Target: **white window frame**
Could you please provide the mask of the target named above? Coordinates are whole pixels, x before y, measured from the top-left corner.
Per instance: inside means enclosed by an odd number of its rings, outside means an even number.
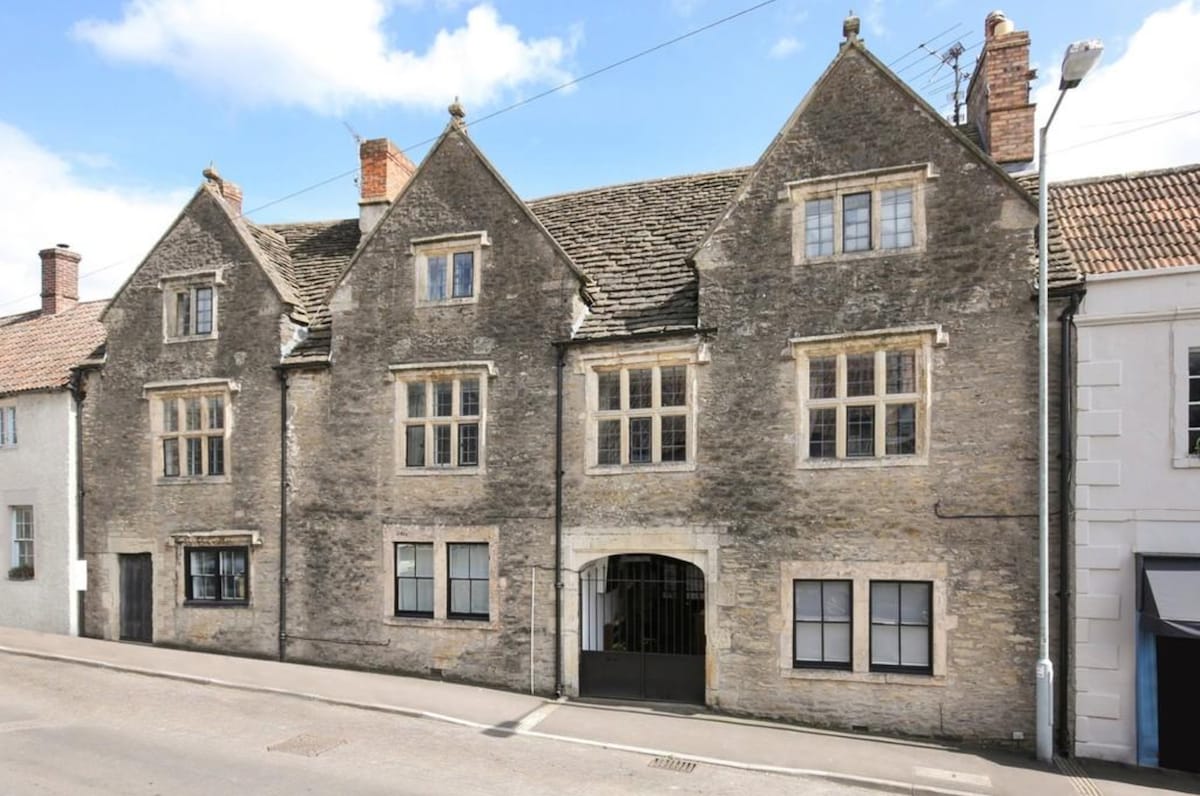
[[[388,625],[421,628],[493,632],[500,628],[499,612],[506,582],[499,577],[499,526],[400,525],[384,524],[380,550],[381,576],[379,610],[383,622]],[[449,548],[450,544],[486,544],[488,553],[488,616],[451,616],[449,610],[450,603]],[[397,596],[396,545],[401,543],[432,544],[433,615],[414,615],[397,613]]]
[[[394,382],[394,426],[395,474],[401,476],[440,475],[478,475],[486,472],[489,379],[497,374],[492,361],[461,361],[441,363],[416,363],[389,366]],[[477,465],[459,466],[459,426],[464,423],[478,425]],[[407,427],[423,424],[425,428],[425,466],[407,466]],[[452,381],[452,415],[436,417],[432,414],[434,399],[432,385],[436,382]],[[461,414],[461,383],[467,379],[476,379],[479,385],[479,415],[466,416]],[[450,425],[451,459],[449,464],[434,464],[434,426]],[[424,383],[426,409],[424,418],[409,418],[407,399],[408,384]]]
[[[35,527],[33,506],[27,505],[10,506],[11,548],[10,568],[14,569],[23,566],[29,566],[36,574],[35,533]]]
[[[2,404],[0,408],[0,449],[17,447],[18,442],[17,425],[17,408],[15,404]]]
[[[621,352],[588,354],[580,357],[578,371],[584,375],[585,401],[587,412],[587,425],[585,435],[585,473],[592,475],[606,475],[652,472],[692,471],[696,468],[698,432],[697,368],[708,361],[707,347],[690,342],[687,346]],[[661,461],[661,424],[663,416],[684,416],[687,424],[686,436],[687,458],[683,461]],[[651,416],[651,461],[642,463],[630,463],[629,458],[629,418]],[[661,368],[686,366],[685,380],[686,402],[681,407],[661,407]],[[599,423],[606,420],[620,421],[621,464],[599,464]],[[629,409],[629,370],[652,369],[651,408]],[[599,406],[599,374],[620,371],[621,410],[601,410]]]
[[[192,382],[148,384],[144,387],[143,396],[149,403],[150,426],[152,441],[152,481],[157,485],[210,483],[230,483],[232,476],[233,396],[238,390],[238,385],[227,380],[197,380]],[[186,439],[197,438],[201,440],[201,474],[186,475]],[[222,436],[223,473],[210,475],[208,438]],[[164,442],[168,439],[177,439],[178,475],[166,475]],[[200,429],[186,429],[186,403],[193,399],[200,400]],[[210,398],[222,398],[222,433],[218,434],[210,422]],[[165,403],[174,402],[177,414],[176,428],[170,431],[165,428]]]
[[[949,580],[949,565],[945,562],[915,561],[880,562],[876,561],[810,561],[781,561],[779,569],[780,610],[783,623],[778,636],[779,646],[778,666],[781,678],[788,680],[829,680],[921,686],[943,686],[947,685],[948,647],[949,634],[957,626],[956,618],[948,614],[947,587]],[[929,672],[871,666],[871,584],[882,581],[923,582],[931,583],[931,609],[929,627],[931,651]],[[793,583],[798,580],[846,580],[851,582],[851,663],[848,669],[796,666],[794,642],[795,609]]]
[[[875,330],[853,334],[794,338],[790,342],[796,365],[796,411],[797,467],[802,468],[828,468],[927,465],[930,444],[933,346],[946,345],[946,337],[937,325],[887,330]],[[915,406],[915,454],[886,454],[887,406],[910,403]],[[846,452],[846,413],[849,406],[874,406],[874,454],[868,457],[847,457]],[[810,409],[836,409],[836,452],[834,457],[810,457]],[[886,354],[890,351],[915,351],[915,392],[888,394],[886,390]],[[847,355],[874,354],[874,394],[866,396],[847,396]],[[836,398],[810,399],[810,360],[836,356]]]
[[[792,203],[792,265],[848,259],[859,259],[925,251],[927,236],[925,206],[927,184],[938,177],[931,164],[923,163],[787,182],[780,192],[780,199]],[[889,189],[912,188],[912,246],[883,249],[882,226],[882,193]],[[833,253],[808,257],[806,249],[806,201],[830,198],[833,204]],[[849,252],[844,251],[844,200],[846,196],[870,192],[870,247],[864,250]]]
[[[414,268],[414,302],[417,307],[441,307],[477,303],[482,290],[483,250],[492,246],[487,231],[473,231],[445,235],[417,238],[410,241],[410,254]],[[454,254],[470,252],[473,256],[473,279],[471,296],[453,297]],[[428,271],[429,257],[444,256],[446,260],[446,296],[442,298],[430,298],[428,294]]]
[[[159,286],[162,292],[162,325],[164,342],[175,343],[217,339],[219,326],[219,286],[224,284],[222,270],[216,270],[182,274],[173,274],[162,277],[159,281]],[[211,290],[211,329],[206,333],[196,333],[196,299],[197,291],[206,288]],[[178,331],[177,296],[186,292],[189,296],[189,328],[182,334]]]

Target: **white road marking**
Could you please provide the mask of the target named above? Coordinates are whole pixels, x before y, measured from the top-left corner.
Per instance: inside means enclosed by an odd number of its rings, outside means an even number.
[[[536,709],[520,720],[515,729],[516,733],[524,733],[528,732],[538,725],[554,711],[559,707],[559,703],[555,702],[549,702]]]

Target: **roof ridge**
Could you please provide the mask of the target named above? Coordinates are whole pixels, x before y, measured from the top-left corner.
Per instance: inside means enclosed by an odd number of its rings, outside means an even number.
[[[1104,175],[1099,175],[1068,180],[1052,182],[1050,188],[1070,187],[1116,181],[1149,178],[1168,175],[1183,174],[1192,171],[1200,170],[1200,162],[1190,164],[1138,171],[1123,172]],[[1029,173],[1036,174],[1036,170]]]
[[[33,316],[28,320],[34,320],[45,317],[50,318],[61,317],[81,307],[99,304],[105,304],[111,301],[111,297],[100,299],[94,299],[86,301],[77,301],[75,305],[68,309],[51,314],[44,314],[40,309],[32,309],[0,316],[0,325],[7,321],[29,315]]]
[[[336,219],[309,221],[293,221],[279,222],[268,224],[257,224],[258,227],[269,230],[278,234],[278,228],[288,227],[309,226],[317,226],[319,225],[330,226],[352,222],[358,223],[359,218],[345,218],[343,219]]]
[[[729,175],[747,171],[753,166],[742,166],[710,171],[632,181],[557,193],[524,200],[527,204],[531,204],[550,200],[596,193],[604,191],[626,189],[655,184]]]

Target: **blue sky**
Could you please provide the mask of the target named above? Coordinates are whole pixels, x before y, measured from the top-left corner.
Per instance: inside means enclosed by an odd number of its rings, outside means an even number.
[[[0,13],[0,174],[6,189],[0,200],[0,315],[38,307],[38,249],[64,241],[83,254],[82,296],[102,299],[115,290],[183,206],[210,161],[245,191],[245,206],[259,222],[350,217],[358,212],[353,174],[283,201],[275,201],[357,167],[355,137],[389,137],[417,162],[446,122],[446,105],[460,93],[470,121],[755,4],[755,0],[678,0],[525,2],[453,0],[90,0],[86,2],[8,3]],[[776,0],[726,23],[472,127],[471,135],[520,195],[526,198],[607,184],[745,165],[755,160],[837,51],[846,2]],[[1200,161],[1200,116],[1178,117],[1200,107],[1200,1],[1106,0],[1054,3],[1015,0],[998,6],[1033,39],[1032,62],[1041,72],[1034,91],[1044,113],[1053,98],[1061,52],[1073,39],[1100,38],[1107,45],[1102,65],[1065,103],[1051,138],[1052,180]],[[950,72],[918,45],[939,51],[957,41],[964,45],[963,67],[973,69],[985,15],[996,6],[960,0],[867,0],[856,7],[868,46],[938,108],[949,111]]]

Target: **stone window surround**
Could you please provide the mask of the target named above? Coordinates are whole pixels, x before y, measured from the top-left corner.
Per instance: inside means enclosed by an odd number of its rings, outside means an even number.
[[[585,473],[589,475],[615,475],[650,472],[690,472],[696,469],[698,431],[698,403],[697,366],[711,361],[707,344],[692,341],[687,344],[604,353],[583,354],[577,358],[575,373],[584,376],[585,403],[587,414],[585,433]],[[597,372],[608,369],[635,369],[639,367],[667,367],[680,365],[687,367],[687,437],[688,459],[683,462],[656,462],[640,464],[598,465],[598,425],[599,417]],[[622,410],[622,416],[627,415],[630,410]]]
[[[394,475],[403,477],[424,476],[474,476],[486,473],[487,432],[489,380],[499,375],[494,360],[461,360],[460,361],[395,364],[388,366],[393,382],[394,397],[393,420]],[[460,379],[465,375],[475,375],[479,378],[480,400],[478,453],[478,465],[469,467],[443,466],[406,467],[406,448],[405,425],[407,418],[406,391],[405,385],[410,381],[424,381],[440,378]],[[452,439],[452,446],[458,442]]]
[[[414,305],[418,308],[442,307],[477,303],[482,290],[483,250],[492,246],[486,230],[414,238],[409,241],[409,257],[413,260],[414,276]],[[474,257],[472,295],[467,297],[449,297],[439,300],[431,300],[427,297],[428,285],[428,256],[444,254],[447,258],[447,289],[449,293],[453,277],[453,253],[471,251]]]
[[[162,293],[162,322],[163,342],[169,344],[213,340],[218,339],[219,319],[219,292],[218,287],[225,284],[223,268],[162,275],[158,281],[158,286]],[[212,287],[212,317],[211,332],[207,334],[174,335],[175,310],[174,305],[174,296],[181,288]]]
[[[926,184],[939,176],[930,162],[905,165],[790,181],[779,191],[779,198],[792,204],[792,265],[861,259],[925,251],[927,238],[925,204]],[[909,248],[881,249],[882,228],[881,195],[882,190],[912,187],[912,226],[913,242]],[[871,193],[871,247],[867,251],[842,252],[842,199],[846,194]],[[806,200],[834,198],[834,254],[806,257]]]
[[[798,469],[831,469],[865,467],[928,466],[932,407],[932,348],[948,346],[948,336],[937,323],[839,334],[799,337],[789,339],[790,352],[796,363],[796,455]],[[904,348],[917,350],[917,373],[916,454],[890,455],[881,452],[872,457],[815,459],[808,458],[809,358],[843,354],[863,353]],[[886,396],[842,398],[839,403],[882,403]],[[885,418],[876,417],[876,426],[886,433]],[[842,424],[838,423],[838,437],[842,436]]]
[[[204,531],[178,531],[168,534],[168,545],[177,548],[174,555],[175,593],[175,605],[186,609],[197,608],[201,610],[219,606],[228,607],[253,608],[256,590],[250,587],[253,580],[255,549],[263,547],[262,532],[254,530],[230,529]],[[247,549],[247,568],[246,573],[248,598],[245,602],[212,604],[201,601],[189,601],[186,597],[187,592],[186,575],[186,557],[188,548],[199,547],[242,547]],[[115,552],[144,552],[139,550],[121,550]]]
[[[384,523],[380,555],[382,579],[379,607],[384,624],[399,627],[485,631],[500,630],[500,599],[505,585],[499,576],[498,559],[499,527],[494,525],[482,526],[404,525]],[[448,543],[487,543],[489,556],[488,620],[448,617]],[[433,599],[434,617],[397,616],[395,612],[396,598],[395,544],[403,542],[427,542],[433,544],[433,561],[434,585]]]
[[[780,564],[780,591],[779,666],[781,678],[797,680],[831,680],[851,682],[945,687],[946,680],[948,632],[956,628],[956,618],[947,615],[946,583],[948,579],[948,565],[943,562],[809,561],[787,561]],[[926,581],[932,583],[932,674],[870,671],[870,585],[872,581]],[[797,580],[848,580],[852,582],[851,670],[794,667],[793,633],[794,613],[792,583]]]
[[[196,484],[222,484],[231,482],[233,460],[232,445],[234,414],[233,416],[232,397],[240,391],[240,383],[226,379],[195,379],[188,380],[146,383],[143,387],[143,399],[148,402],[150,416],[149,435],[151,443],[151,480],[154,485]],[[221,394],[224,399],[224,446],[225,464],[224,473],[218,476],[198,475],[163,476],[163,454],[161,441],[163,437],[162,399],[171,398],[206,397]]]
[[[19,443],[19,437],[16,426],[17,422],[17,404],[11,403],[0,403],[0,450],[16,448]]]

